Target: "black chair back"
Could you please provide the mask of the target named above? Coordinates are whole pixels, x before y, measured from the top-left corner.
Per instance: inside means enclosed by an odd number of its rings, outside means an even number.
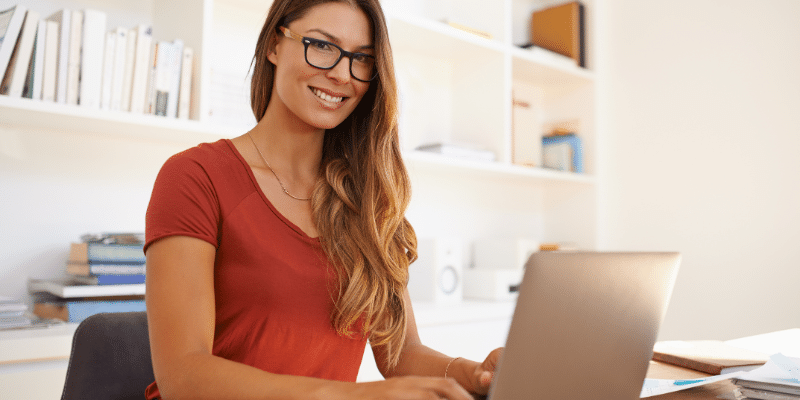
[[[142,400],[146,386],[154,381],[150,350],[146,312],[125,312],[123,313],[103,313],[92,315],[81,322],[75,333],[67,373],[62,400],[92,399],[123,400],[131,399]]]

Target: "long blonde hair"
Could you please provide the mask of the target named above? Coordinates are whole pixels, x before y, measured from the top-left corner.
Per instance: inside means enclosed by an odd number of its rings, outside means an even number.
[[[254,57],[251,90],[251,106],[257,121],[263,117],[269,104],[276,68],[266,58],[276,42],[276,29],[302,17],[311,6],[333,1],[342,1],[362,10],[371,22],[378,75],[354,111],[338,126],[325,132],[320,178],[312,194],[313,216],[324,251],[335,267],[338,278],[338,288],[333,294],[335,305],[331,317],[332,323],[340,335],[368,334],[372,346],[382,346],[388,357],[390,367],[396,366],[405,338],[406,325],[404,292],[408,279],[408,265],[417,258],[417,242],[415,232],[404,216],[411,196],[409,178],[400,153],[397,123],[397,92],[392,55],[385,19],[378,0],[276,0],[272,5],[260,35]]]

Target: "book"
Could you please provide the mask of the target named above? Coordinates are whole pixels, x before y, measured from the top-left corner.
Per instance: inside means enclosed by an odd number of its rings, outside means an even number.
[[[183,58],[181,64],[180,87],[178,98],[178,104],[177,117],[181,119],[190,119],[192,77],[194,53],[192,47],[184,47],[183,52]]]
[[[27,9],[21,5],[17,5],[6,10],[0,11],[0,82],[6,74],[8,65],[18,40],[26,14]]]
[[[69,63],[69,50],[71,41],[69,36],[71,32],[71,20],[72,12],[67,9],[61,9],[48,17],[47,20],[58,24],[57,33],[57,45],[56,74],[55,82],[56,86],[55,93],[55,101],[62,104],[66,103],[67,85],[67,79]]]
[[[146,259],[143,250],[143,244],[117,244],[95,243],[72,243],[70,248],[69,261],[75,263],[144,263]]]
[[[44,24],[45,28],[45,34],[42,70],[42,93],[41,97],[43,101],[54,102],[56,99],[57,77],[58,69],[58,53],[59,49],[58,45],[59,25],[56,21],[45,20],[39,24]]]
[[[145,284],[145,274],[97,274],[93,275],[77,275],[71,276],[71,279],[82,284],[93,285],[120,285],[141,284]]]
[[[69,34],[67,71],[66,80],[66,104],[77,105],[79,102],[79,92],[81,65],[81,47],[83,24],[83,12],[79,10],[72,10],[70,18],[70,30]]]
[[[122,27],[118,27],[110,33],[114,37],[115,45],[112,56],[112,60],[113,67],[111,81],[111,92],[110,109],[116,111],[122,111],[124,86],[124,76],[127,51],[129,30]]]
[[[584,7],[578,0],[532,12],[531,20],[531,44],[571,57],[581,67],[586,67],[584,28]]]
[[[52,319],[56,319],[68,322],[78,323],[90,316],[98,313],[113,312],[124,312],[145,311],[146,308],[144,299],[102,300],[81,299],[83,300],[66,301],[64,300],[52,300],[35,302],[33,312],[37,316],[41,318]]]
[[[721,341],[711,340],[700,341],[677,341],[657,342],[654,347],[653,360],[667,363],[714,375],[724,374],[732,372],[752,370],[761,366],[768,360],[768,355],[732,346]]]
[[[512,159],[513,164],[532,167],[542,166],[542,142],[544,113],[542,108],[544,92],[540,88],[521,82],[514,82],[512,92],[512,133],[511,137]]]
[[[181,65],[183,57],[183,51],[184,45],[182,40],[177,39],[172,42],[172,48],[167,57],[167,72],[169,75],[168,81],[169,83],[166,113],[166,116],[173,118],[177,118],[178,103],[178,99],[180,91]]]
[[[39,16],[38,12],[31,10],[27,10],[25,17],[16,45],[9,60],[5,74],[0,85],[0,94],[4,94],[12,97],[21,97],[26,81],[33,52],[33,47],[38,28]]]
[[[116,44],[116,37],[114,31],[105,33],[105,45],[103,59],[102,86],[100,101],[100,108],[106,110],[110,110],[111,108],[114,70],[114,60]]]
[[[31,293],[48,293],[61,298],[81,298],[119,296],[133,296],[145,294],[145,284],[98,285],[92,285],[79,283],[70,277],[66,278],[46,279],[40,279],[30,278],[28,282],[28,291]]]
[[[110,264],[98,263],[81,263],[69,262],[66,266],[66,272],[71,275],[83,275],[87,276],[94,275],[110,274],[123,275],[137,275],[146,273],[146,264],[142,263],[114,263]]]
[[[582,144],[580,137],[573,133],[560,135],[550,135],[542,137],[543,167],[566,171],[580,173],[584,172]]]
[[[136,44],[136,31],[128,29],[126,32],[126,36],[127,42],[125,46],[125,53],[123,71],[123,77],[121,97],[121,106],[123,111],[130,111],[131,107],[131,94],[133,82]]]
[[[135,44],[132,82],[130,96],[130,112],[137,113],[144,113],[146,104],[148,84],[148,80],[150,69],[150,59],[152,51],[152,28],[148,25],[139,25],[133,30],[136,37]]]
[[[80,75],[79,105],[99,110],[101,103],[102,86],[106,30],[106,13],[101,11],[86,8],[83,12],[83,27],[81,40]]]
[[[39,19],[37,30],[29,72],[27,92],[30,98],[38,100],[42,99],[44,68],[44,58],[46,35],[46,20]],[[23,97],[28,97],[24,93]]]
[[[766,391],[795,396],[800,397],[800,358],[788,357],[779,353],[770,356],[768,361],[763,366],[735,377],[732,381],[737,387],[760,391]]]
[[[444,20],[443,22],[451,27],[483,38],[491,40],[494,36],[492,34],[486,31],[482,30],[456,22],[448,20]]]
[[[491,151],[478,148],[469,145],[465,145],[444,143],[434,143],[419,146],[415,149],[421,151],[435,153],[452,157],[471,160],[486,161],[495,161],[495,154]]]
[[[744,387],[738,387],[734,389],[734,393],[737,399],[744,400],[750,399],[761,400],[800,400],[800,395],[786,394],[768,390],[752,389]]]

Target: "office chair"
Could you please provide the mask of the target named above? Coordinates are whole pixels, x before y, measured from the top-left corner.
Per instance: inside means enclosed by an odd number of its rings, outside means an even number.
[[[62,400],[85,399],[122,400],[133,399],[140,400],[144,398],[145,387],[154,381],[150,350],[146,312],[124,312],[122,313],[103,313],[92,315],[81,322],[75,333],[62,396]]]

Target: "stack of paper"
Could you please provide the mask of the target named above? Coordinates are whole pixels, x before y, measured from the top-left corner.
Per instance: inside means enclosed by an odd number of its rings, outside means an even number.
[[[770,357],[769,361],[762,367],[752,371],[744,373],[732,381],[737,386],[736,393],[738,399],[787,400],[800,399],[800,358],[792,358],[779,353]]]

